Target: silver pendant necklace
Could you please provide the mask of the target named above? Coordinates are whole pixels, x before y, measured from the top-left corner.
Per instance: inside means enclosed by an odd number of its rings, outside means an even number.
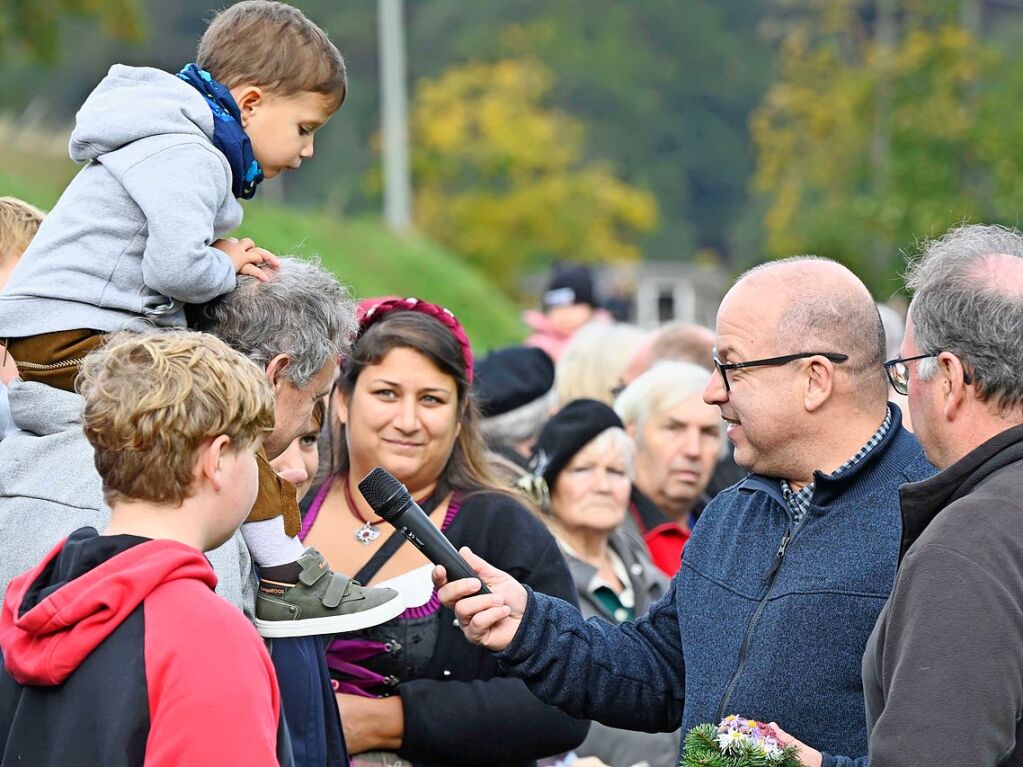
[[[352,514],[363,525],[354,530],[353,535],[356,541],[363,545],[369,545],[375,541],[380,537],[381,533],[375,526],[384,522],[383,518],[372,522],[362,517],[359,511],[351,492],[348,482],[348,478],[344,477],[344,490],[346,502]],[[421,503],[425,505],[429,499],[424,499]],[[433,508],[432,505],[429,507],[431,512]]]
[[[379,520],[374,523],[367,520],[362,517],[355,502],[350,490],[347,477],[344,477],[344,489],[346,502],[350,510],[357,520],[363,523],[361,527],[357,528],[353,533],[354,539],[363,545],[369,545],[379,538],[381,532],[375,528],[373,524],[378,524],[384,520]]]
[[[354,536],[355,540],[364,545],[368,545],[376,540],[380,536],[380,532],[373,527],[371,523],[365,522],[363,526],[354,531]]]

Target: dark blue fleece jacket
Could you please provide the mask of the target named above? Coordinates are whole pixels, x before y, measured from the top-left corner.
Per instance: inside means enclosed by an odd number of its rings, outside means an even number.
[[[776,480],[753,475],[719,494],[703,512],[684,551],[683,563],[667,594],[641,620],[616,626],[599,620],[584,621],[572,605],[531,591],[523,621],[511,645],[497,657],[510,672],[523,678],[537,696],[577,717],[591,718],[612,726],[650,731],[668,731],[716,721],[730,713],[780,724],[789,733],[832,754],[866,754],[867,746],[860,660],[868,637],[892,588],[900,549],[901,527],[898,487],[934,474],[914,436],[902,428],[899,409],[892,404],[893,425],[883,441],[859,463],[834,479],[818,473],[810,512],[795,526]]]

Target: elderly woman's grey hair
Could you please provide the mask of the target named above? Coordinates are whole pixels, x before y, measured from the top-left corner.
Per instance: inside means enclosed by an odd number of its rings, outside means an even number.
[[[621,427],[612,426],[605,429],[580,448],[569,460],[568,464],[583,450],[592,446],[597,452],[602,453],[613,450],[623,461],[626,474],[630,480],[635,480],[635,473],[634,469],[636,448],[633,440]],[[558,478],[555,478],[554,485],[557,485]],[[551,487],[552,494],[555,488]]]
[[[215,335],[264,369],[275,356],[286,353],[292,362],[285,370],[286,377],[297,387],[303,387],[332,359],[348,354],[357,326],[355,301],[347,289],[317,261],[282,255],[280,269],[263,269],[270,279],[266,282],[247,276],[239,276],[234,290],[205,306],[196,324],[198,329]]]
[[[536,440],[556,403],[556,396],[552,387],[548,393],[506,413],[481,419],[479,426],[481,434],[488,443],[493,442],[509,446],[514,446]]]
[[[639,443],[646,422],[651,416],[671,409],[695,395],[701,395],[712,375],[706,368],[689,362],[666,360],[658,363],[638,377],[624,389],[615,402],[614,408],[626,426],[633,426]],[[724,435],[724,422],[722,421],[722,438]]]
[[[975,378],[980,397],[1005,413],[1023,407],[1023,376],[1019,373],[1023,360],[1023,294],[1015,287],[998,283],[995,270],[987,268],[989,259],[998,256],[1023,259],[1023,234],[1012,228],[990,225],[964,225],[952,229],[938,239],[925,242],[909,266],[906,277],[907,288],[914,293],[910,309],[914,341],[920,354],[934,354],[947,351],[959,357]],[[937,370],[936,359],[930,358],[918,362],[918,374],[922,380],[930,380]]]

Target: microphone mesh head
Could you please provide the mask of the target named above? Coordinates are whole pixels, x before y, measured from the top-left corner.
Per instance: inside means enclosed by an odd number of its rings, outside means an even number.
[[[401,482],[383,468],[378,467],[374,469],[360,481],[358,487],[363,496],[377,514],[387,519],[389,515],[403,507],[410,496],[409,492]]]

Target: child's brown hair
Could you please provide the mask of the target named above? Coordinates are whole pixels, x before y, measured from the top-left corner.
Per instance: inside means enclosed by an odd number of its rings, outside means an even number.
[[[125,331],[111,336],[102,347],[85,357],[76,386],[84,398],[84,431],[95,452],[95,463],[103,481],[104,494],[108,503],[138,500],[178,505],[191,494],[196,451],[204,441],[220,435],[229,435],[233,449],[243,450],[274,427],[274,397],[263,370],[212,335],[187,331],[140,334]]]
[[[342,56],[324,32],[298,9],[284,3],[267,0],[244,0],[222,11],[213,19],[199,43],[196,63],[229,88],[242,84],[259,86],[277,95],[294,96],[306,92],[318,93],[328,98],[335,112],[343,103],[347,94],[347,74]]]

